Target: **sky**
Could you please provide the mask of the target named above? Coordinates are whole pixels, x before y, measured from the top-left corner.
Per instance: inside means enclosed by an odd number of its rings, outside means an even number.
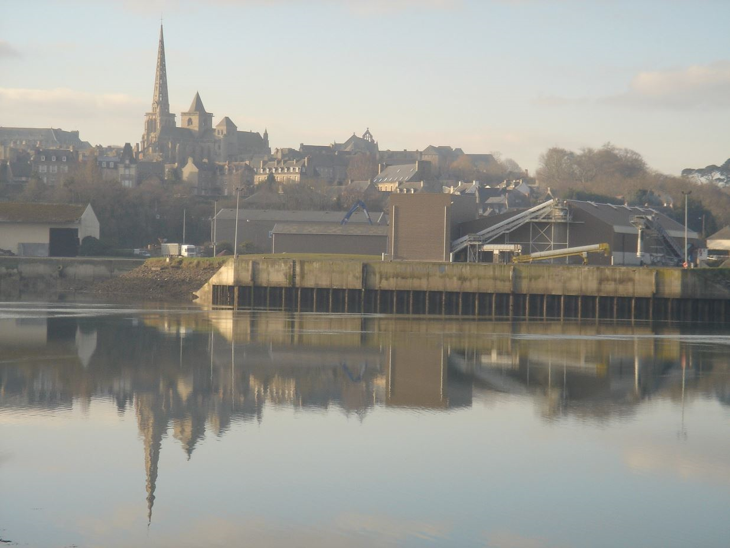
[[[171,110],[178,114],[188,108],[197,90],[215,122],[228,115],[241,130],[269,131],[272,148],[340,142],[369,128],[383,150],[423,149],[429,145],[450,145],[471,153],[498,152],[532,171],[538,167],[540,155],[552,145],[575,150],[611,143],[639,151],[653,168],[676,175],[684,168],[720,164],[730,156],[730,44],[725,23],[730,19],[728,0],[27,0],[3,0],[0,22],[0,126],[75,128],[91,144],[118,145],[140,141],[145,113],[151,106],[160,20],[163,16]]]

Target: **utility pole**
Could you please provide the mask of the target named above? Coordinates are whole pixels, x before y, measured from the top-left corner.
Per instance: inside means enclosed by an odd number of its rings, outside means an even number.
[[[685,211],[684,234],[684,245],[685,251],[684,264],[684,268],[689,268],[688,257],[688,197],[693,191],[682,191],[682,193],[685,197]]]
[[[183,246],[185,244],[186,236],[186,211],[184,208],[183,225],[183,229],[182,242]]]
[[[217,254],[216,252],[217,238],[217,201],[215,201],[214,204],[213,230],[212,240],[213,242],[213,254],[214,258]]]
[[[237,194],[236,207],[236,214],[234,234],[234,260],[237,259],[238,253],[238,235],[239,213],[239,204],[241,187],[237,187],[236,190]]]

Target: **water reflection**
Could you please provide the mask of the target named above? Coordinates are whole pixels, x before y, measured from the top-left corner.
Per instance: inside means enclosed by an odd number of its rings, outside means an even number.
[[[730,404],[730,362],[727,358],[730,337],[693,335],[672,327],[610,325],[481,323],[452,320],[278,314],[217,312],[189,314],[152,313],[97,317],[20,315],[0,320],[0,413],[16,413],[31,409],[54,411],[71,409],[75,403],[86,409],[93,398],[112,399],[120,416],[134,413],[143,448],[148,523],[152,523],[163,439],[170,434],[188,458],[193,460],[196,447],[208,436],[223,438],[235,422],[265,423],[268,409],[291,408],[305,412],[336,411],[363,423],[376,408],[422,412],[451,412],[471,408],[475,403],[514,398],[530,401],[541,418],[548,423],[570,419],[604,424],[630,420],[645,403],[665,400],[682,408],[676,435],[685,440],[691,435],[684,423],[684,407],[699,398],[715,399],[724,405]]]

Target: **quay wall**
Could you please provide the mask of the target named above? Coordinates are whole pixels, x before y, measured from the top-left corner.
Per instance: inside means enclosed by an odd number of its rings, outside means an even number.
[[[264,257],[243,258],[228,261],[196,294],[200,304],[303,309],[309,307],[319,311],[379,312],[472,315],[524,315],[563,316],[567,313],[583,317],[587,314],[619,316],[623,314],[653,316],[655,309],[660,315],[669,313],[686,317],[695,314],[698,302],[713,312],[702,312],[706,316],[720,313],[726,316],[730,299],[730,269],[699,269],[550,265],[504,265],[426,262],[382,261]],[[676,306],[685,307],[675,313]]]
[[[109,279],[130,271],[143,264],[145,260],[114,258],[70,258],[0,257],[0,298],[10,300],[33,295],[43,296],[63,292],[79,291],[98,281]]]

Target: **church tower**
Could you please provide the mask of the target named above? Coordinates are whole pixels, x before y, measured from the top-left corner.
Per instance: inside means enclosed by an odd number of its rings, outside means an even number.
[[[206,111],[199,94],[197,92],[187,112],[181,113],[181,126],[190,130],[197,136],[202,135],[212,128],[212,124],[213,114]]]
[[[166,127],[175,127],[175,115],[170,113],[165,54],[163,28],[161,24],[160,31],[154,91],[151,112],[146,113],[145,118],[145,129],[142,138],[141,148],[144,155],[160,153],[157,144],[161,130]]]

